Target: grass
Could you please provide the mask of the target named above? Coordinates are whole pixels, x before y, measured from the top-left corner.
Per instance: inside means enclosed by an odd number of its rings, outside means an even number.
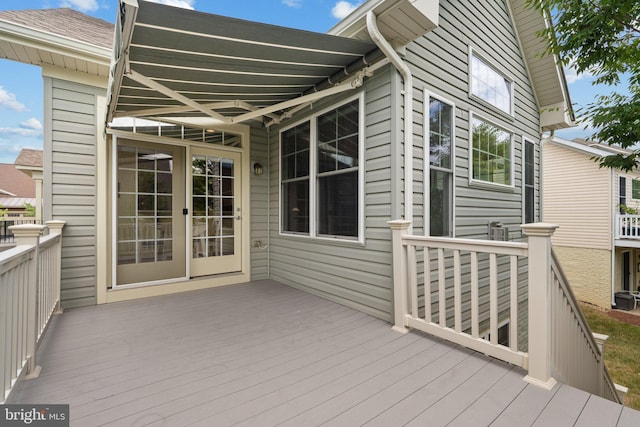
[[[606,313],[585,305],[581,307],[592,331],[610,336],[605,345],[605,363],[614,382],[628,388],[628,393],[625,398],[625,405],[640,411],[640,327],[628,324],[609,317]]]

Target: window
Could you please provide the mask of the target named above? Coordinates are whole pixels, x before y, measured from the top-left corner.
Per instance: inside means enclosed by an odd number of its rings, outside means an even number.
[[[281,171],[282,193],[282,212],[283,230],[298,233],[309,233],[309,208],[310,178],[309,171],[310,149],[310,123],[307,122],[281,133]]]
[[[471,176],[472,180],[508,186],[512,186],[512,133],[504,130],[496,126],[478,118],[472,116],[471,120],[472,148],[472,167]]]
[[[620,215],[625,213],[626,203],[626,178],[620,175],[619,180],[619,196],[618,194],[619,200],[619,211]]]
[[[513,87],[512,81],[482,60],[472,51],[470,55],[470,93],[475,96],[485,101],[504,112],[508,114],[513,114],[513,103],[512,101]]]
[[[321,114],[304,123],[283,131],[281,135],[282,231],[313,236],[355,238],[359,237],[360,193],[360,117],[359,98],[335,109]],[[310,220],[312,211],[315,222]]]
[[[632,198],[635,199],[640,199],[640,180],[636,179],[635,179],[633,180],[632,181]]]
[[[534,143],[526,140],[524,142],[524,223],[531,223],[535,222],[535,170],[534,155],[535,157]]]
[[[452,192],[453,160],[452,153],[454,145],[454,123],[455,111],[453,105],[430,96],[428,103],[429,107],[427,129],[429,144],[429,206],[428,210],[429,220],[428,236],[452,236]]]

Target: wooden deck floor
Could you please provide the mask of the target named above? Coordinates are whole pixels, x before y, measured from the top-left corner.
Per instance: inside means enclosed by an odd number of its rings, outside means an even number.
[[[402,335],[392,331],[389,324],[353,310],[272,281],[262,281],[162,297],[70,310],[54,319],[40,349],[38,363],[43,368],[40,378],[19,384],[9,403],[70,403],[71,425],[160,426],[200,425],[205,426],[314,426],[399,426],[403,425],[510,426],[517,425],[640,426],[640,413],[564,385],[547,392],[523,381],[524,372],[517,368],[441,340],[417,332]]]

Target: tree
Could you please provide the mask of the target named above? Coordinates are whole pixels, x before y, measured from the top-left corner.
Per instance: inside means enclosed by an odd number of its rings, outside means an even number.
[[[594,76],[593,84],[609,85],[612,90],[609,94],[596,96],[595,100],[577,112],[582,116],[581,123],[590,123],[595,130],[590,139],[611,145],[615,144],[632,150],[631,154],[619,154],[598,159],[601,167],[617,168],[628,171],[640,165],[640,149],[636,146],[640,141],[640,3],[636,0],[527,0],[528,5],[535,8],[550,17],[552,25],[539,33],[549,42],[545,54],[557,54],[564,66],[570,65],[579,73],[588,72]],[[620,93],[619,88],[624,81],[628,81],[628,93]]]
[[[24,203],[24,205],[23,206],[25,211],[24,216],[27,217],[35,217],[36,212],[35,210],[35,206],[34,206],[29,203]]]

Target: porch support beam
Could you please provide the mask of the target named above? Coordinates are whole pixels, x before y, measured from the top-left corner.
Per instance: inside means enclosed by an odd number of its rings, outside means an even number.
[[[302,96],[267,107],[257,109],[254,111],[239,115],[231,119],[231,123],[239,123],[262,116],[265,116],[280,110],[285,110],[301,104],[306,103],[332,95],[358,88],[362,85],[364,76],[364,70],[355,77],[339,85],[314,93]]]
[[[230,119],[183,95],[131,69],[127,74],[128,77],[135,81],[161,93],[185,105],[190,107],[194,110],[199,111],[209,116],[226,123],[231,123]]]
[[[122,112],[115,117],[147,117],[149,116],[158,117],[171,114],[188,112],[193,111],[193,107],[183,105],[181,106],[165,107],[142,109],[136,111]],[[204,107],[213,110],[227,108],[241,108],[250,111],[255,111],[259,108],[246,102],[237,100],[232,101],[227,101],[214,103],[200,104]],[[277,119],[279,117],[274,114],[267,114],[267,116],[273,119]]]

